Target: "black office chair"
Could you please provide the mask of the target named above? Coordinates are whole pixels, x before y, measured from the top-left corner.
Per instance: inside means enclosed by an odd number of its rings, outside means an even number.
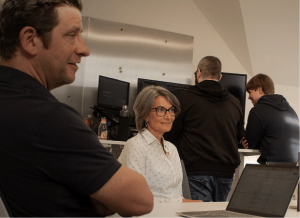
[[[182,159],[181,162],[182,170],[183,174],[182,189],[182,193],[184,198],[187,199],[191,199],[191,197],[189,185],[187,176],[184,163]]]
[[[13,217],[12,213],[9,207],[8,206],[8,205],[1,190],[1,187],[0,190],[0,217]]]
[[[297,204],[297,211],[300,212],[300,181],[298,185],[298,189]],[[300,153],[299,151],[298,158],[298,167],[300,167]]]

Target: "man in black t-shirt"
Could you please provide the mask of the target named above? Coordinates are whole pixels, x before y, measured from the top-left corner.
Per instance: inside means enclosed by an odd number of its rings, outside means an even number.
[[[80,0],[63,0],[59,1],[47,0],[6,0],[0,15],[0,53],[1,57],[0,72],[0,186],[7,203],[15,217],[41,217],[106,216],[116,212],[124,216],[142,215],[151,211],[153,207],[153,196],[143,176],[122,165],[100,144],[96,134],[86,125],[77,111],[65,104],[61,103],[49,92],[53,89],[63,85],[72,83],[75,79],[75,74],[82,57],[87,57],[90,53],[81,36],[82,24],[80,11],[82,7]]]

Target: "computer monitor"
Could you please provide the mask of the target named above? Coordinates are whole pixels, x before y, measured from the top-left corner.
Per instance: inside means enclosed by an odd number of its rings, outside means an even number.
[[[222,72],[222,78],[220,82],[221,86],[227,89],[229,93],[230,93],[237,98],[238,98],[241,103],[241,104],[243,115],[245,114],[246,91],[247,75],[245,74],[230,73]],[[183,84],[153,80],[138,78],[138,90],[137,94],[145,87],[149,85],[157,85],[161,86],[165,88],[175,95],[177,97],[179,96],[182,91],[187,89],[192,85]]]
[[[97,102],[97,106],[103,108],[119,110],[121,110],[123,105],[128,105],[129,97],[129,93],[130,83],[128,82],[123,81],[107,77],[101,76],[100,74],[99,78],[98,93]]]
[[[222,77],[220,81],[221,86],[227,89],[229,93],[230,93],[237,98],[238,98],[241,104],[243,115],[245,114],[245,110],[246,94],[246,90],[247,76],[246,74],[228,73],[222,72]]]
[[[162,86],[162,87],[167,89],[168,90],[177,97],[181,94],[182,91],[187,89],[192,85],[183,84],[168,82],[153,80],[146,79],[140,78],[138,78],[138,89],[137,94],[144,88],[147,86],[152,85],[158,86]]]

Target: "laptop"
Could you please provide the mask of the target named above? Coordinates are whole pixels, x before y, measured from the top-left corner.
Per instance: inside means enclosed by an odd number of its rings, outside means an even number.
[[[226,210],[210,211],[177,212],[176,214],[186,217],[252,217],[256,216],[261,217],[284,217],[287,210],[296,187],[299,180],[299,166],[279,165],[261,165],[247,164],[244,169],[227,207]]]

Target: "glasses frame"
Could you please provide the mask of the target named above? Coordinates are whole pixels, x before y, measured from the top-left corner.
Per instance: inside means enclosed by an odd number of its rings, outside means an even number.
[[[176,111],[176,107],[173,106],[168,109],[165,108],[161,106],[157,106],[159,107],[153,108],[150,109],[155,109],[156,111],[156,112],[157,116],[162,117],[164,117],[165,116],[168,111],[170,115],[170,116],[174,116],[172,117],[176,116],[176,114],[175,109]],[[160,114],[159,116],[157,110],[160,108],[164,108],[166,110],[164,114],[165,115],[160,116]],[[174,115],[171,115],[169,111],[171,110],[169,109],[174,109],[174,113],[175,113]]]

